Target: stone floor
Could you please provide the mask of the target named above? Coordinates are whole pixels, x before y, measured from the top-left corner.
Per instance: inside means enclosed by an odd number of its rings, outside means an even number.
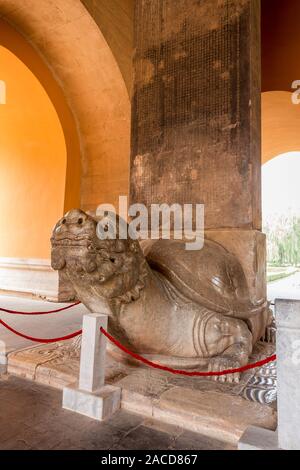
[[[61,404],[61,391],[22,379],[2,374],[0,378],[0,450],[70,450],[74,449],[83,450],[232,450],[229,445],[174,426],[164,424],[124,411],[119,411],[110,421],[103,423],[98,422],[62,409]]]
[[[148,369],[140,369],[123,363],[119,357],[107,357],[106,370],[106,381],[122,387],[122,411],[108,423],[98,423],[63,410],[61,406],[61,388],[76,381],[79,373],[79,354],[78,341],[34,346],[2,328],[0,334],[0,413],[0,449],[164,449],[220,449],[234,447],[246,428],[252,424],[271,429],[276,425],[276,371],[272,364],[265,369],[244,373],[238,385],[221,384],[203,379],[190,379],[169,375]],[[81,319],[85,310],[82,305],[74,309],[53,315],[40,317],[26,317],[1,314],[2,318],[18,330],[42,337],[54,337],[81,328]],[[22,311],[49,310],[57,305],[39,301],[0,296],[1,306]],[[273,354],[273,346],[261,344],[256,347],[251,363]],[[8,358],[8,375],[4,375],[5,369],[1,369],[1,363]],[[228,445],[218,440],[227,441]]]
[[[300,272],[298,272],[293,275],[286,278],[275,281],[268,283],[268,299],[273,302],[277,299],[291,299],[300,300]]]

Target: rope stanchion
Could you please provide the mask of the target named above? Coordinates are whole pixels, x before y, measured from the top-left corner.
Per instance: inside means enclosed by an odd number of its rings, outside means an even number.
[[[260,361],[253,364],[250,364],[240,368],[232,369],[216,372],[204,372],[190,371],[178,370],[165,366],[155,363],[143,357],[138,354],[131,351],[124,346],[116,339],[109,334],[104,328],[100,328],[100,331],[105,335],[107,339],[120,349],[128,355],[152,368],[162,370],[168,372],[172,374],[185,376],[192,377],[213,377],[233,374],[237,373],[241,373],[252,369],[259,368],[269,363],[277,360],[277,356],[274,355],[266,359]]]
[[[36,312],[24,312],[6,309],[4,308],[0,308],[0,312],[9,313],[7,314],[24,315],[44,315],[56,313],[64,311],[74,307],[81,304],[81,302],[77,302],[67,306],[53,310],[48,311]]]
[[[42,343],[46,344],[58,342],[68,340],[76,337],[82,334],[82,330],[77,331],[71,334],[61,337],[51,339],[37,338],[24,334],[16,330],[1,319],[0,320],[0,324],[6,328],[6,329],[15,334],[18,336],[36,343]]]

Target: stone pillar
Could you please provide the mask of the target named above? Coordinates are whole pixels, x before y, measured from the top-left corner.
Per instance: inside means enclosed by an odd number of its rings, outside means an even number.
[[[278,359],[277,363],[278,397],[278,440],[279,448],[287,450],[300,450],[300,301],[290,300],[277,300],[276,305],[277,343],[277,351]]]
[[[99,314],[89,314],[84,316],[83,321],[83,328],[81,349],[79,382],[64,388],[63,393],[63,408],[85,415],[98,420],[103,420],[108,418],[119,409],[121,392],[120,388],[107,385],[105,387],[105,367],[106,345],[106,339],[100,331],[101,326],[107,330],[107,316]]]
[[[272,450],[276,449],[289,450],[300,450],[300,301],[296,300],[276,300],[277,348],[277,398],[278,420],[278,429],[276,433],[268,430],[253,427],[248,429],[242,437],[239,443],[239,450]]]
[[[88,314],[83,317],[83,332],[81,346],[80,371],[79,380],[79,388],[92,393],[98,390],[104,386],[105,377],[106,339],[103,334],[100,334],[100,329],[101,327],[107,330],[107,315],[100,315]]]
[[[134,85],[132,111],[131,201],[147,204],[156,203],[204,203],[206,208],[206,229],[235,228],[261,229],[260,178],[261,157],[260,148],[260,0],[137,0],[136,5],[135,29]]]
[[[131,202],[144,204],[203,203],[205,207],[205,225],[207,236],[219,242],[237,255],[245,269],[253,302],[266,297],[265,266],[265,238],[261,231],[261,142],[260,93],[260,0],[136,0],[135,23],[134,83],[132,105],[131,182]]]

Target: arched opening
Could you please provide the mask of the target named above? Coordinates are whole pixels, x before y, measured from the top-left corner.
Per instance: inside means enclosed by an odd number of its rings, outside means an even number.
[[[293,104],[291,93],[280,91],[262,93],[262,177],[263,229],[267,236],[268,286],[269,299],[273,300],[277,297],[293,298],[299,298],[300,277],[297,271],[300,264],[300,196],[299,176],[300,172],[300,137],[299,133],[300,119],[300,107]]]
[[[56,220],[62,215],[64,207],[66,164],[67,159],[65,141],[61,125],[54,107],[45,90],[31,71],[14,54],[0,45],[0,65],[1,75],[6,85],[6,103],[0,107],[0,168],[0,190],[1,194],[0,203],[0,257],[49,259],[50,255],[49,244],[49,234]]]
[[[0,46],[0,62],[1,78],[5,84],[5,99],[0,106],[0,263],[1,290],[18,291],[48,295],[54,295],[57,284],[55,274],[51,272],[49,260],[50,256],[49,236],[56,220],[64,213],[67,157],[66,145],[63,130],[55,109],[47,93],[37,78],[25,64],[7,48]]]
[[[289,272],[297,269],[298,259],[296,246],[299,235],[297,220],[300,216],[296,200],[299,196],[297,177],[299,173],[300,147],[300,106],[292,103],[293,82],[299,78],[299,67],[297,59],[297,40],[299,32],[298,21],[300,10],[300,3],[293,0],[286,0],[283,7],[283,0],[272,0],[272,9],[267,1],[261,1],[262,13],[262,149],[263,221],[264,229],[267,233],[268,257],[268,279],[272,282],[268,284],[268,295],[271,300],[276,297],[287,298],[300,298],[300,281],[297,274],[288,276]]]
[[[27,40],[5,21],[0,19],[0,45],[10,51],[23,62],[37,79],[45,90],[55,109],[61,125],[64,136],[67,154],[66,181],[64,200],[64,211],[80,205],[80,179],[81,175],[80,148],[80,143],[75,121],[71,111],[67,103],[66,98],[60,87],[54,78],[50,70],[43,60]]]
[[[76,123],[62,91],[48,67],[36,51],[27,40],[5,21],[0,20],[0,39],[1,55],[2,103],[0,107],[1,127],[1,191],[0,280],[0,291],[18,292],[57,298],[59,291],[58,275],[50,269],[50,235],[54,224],[63,213],[73,207],[80,206],[80,180],[81,174],[80,145]]]
[[[267,236],[267,251],[269,291],[269,298],[273,301],[276,297],[293,298],[299,298],[300,276],[300,187],[299,183],[300,165],[300,151],[295,152],[290,152],[279,155],[265,163],[262,169],[262,181],[263,221],[263,229]]]
[[[65,139],[67,158],[66,162],[63,212],[75,207],[80,207],[85,210],[94,210],[101,203],[117,204],[119,195],[127,195],[128,189],[130,127],[130,102],[127,88],[113,53],[97,25],[87,10],[80,1],[65,5],[59,0],[44,3],[31,1],[31,8],[25,8],[16,0],[11,0],[8,7],[6,0],[0,0],[0,45],[8,49],[24,63],[36,77],[44,88],[57,113]],[[69,299],[67,282],[55,279],[55,289],[61,293],[60,299]],[[2,277],[0,268],[0,289],[6,288],[6,284],[1,280],[7,278],[7,270]],[[49,251],[51,229],[48,229],[47,242]],[[42,293],[35,285],[35,292]]]

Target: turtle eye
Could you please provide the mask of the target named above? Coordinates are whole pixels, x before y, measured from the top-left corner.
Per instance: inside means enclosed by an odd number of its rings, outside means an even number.
[[[78,219],[78,224],[81,225],[83,224],[83,219],[81,218]]]
[[[64,225],[66,224],[66,219],[64,218],[61,223]]]
[[[116,258],[112,257],[110,257],[110,261],[114,264],[116,263]]]

